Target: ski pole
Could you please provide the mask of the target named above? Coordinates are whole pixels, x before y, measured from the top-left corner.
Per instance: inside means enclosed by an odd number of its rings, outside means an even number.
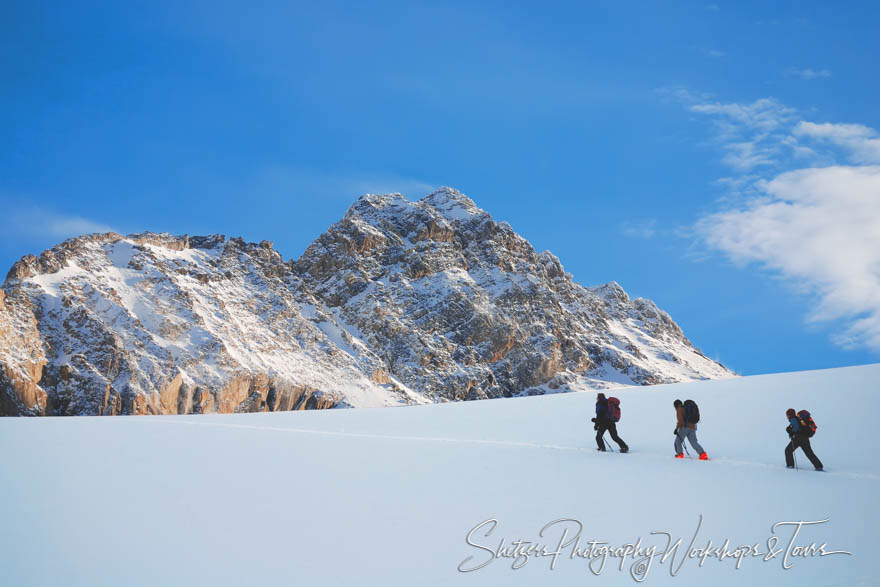
[[[606,437],[605,439],[605,434],[603,431],[603,441],[611,451],[612,452],[616,452],[611,445],[611,443],[607,441]]]

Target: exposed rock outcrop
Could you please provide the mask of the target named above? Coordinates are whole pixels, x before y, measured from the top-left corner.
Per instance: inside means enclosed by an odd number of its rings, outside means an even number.
[[[731,375],[725,368],[701,355],[669,317],[648,300],[631,300],[617,283],[587,289],[573,282],[556,257],[548,252],[539,253],[506,223],[496,221],[461,193],[446,187],[414,203],[398,195],[366,196],[357,201],[343,218],[312,244],[294,266],[308,288],[372,348],[384,349],[390,373],[433,399],[472,399],[534,393],[571,386],[604,386],[609,381],[646,384]]]

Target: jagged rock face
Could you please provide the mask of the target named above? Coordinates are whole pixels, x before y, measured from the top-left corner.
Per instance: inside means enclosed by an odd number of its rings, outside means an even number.
[[[399,195],[362,197],[296,261],[284,262],[268,240],[255,244],[220,236],[192,237],[145,233],[126,237],[113,233],[73,238],[38,256],[26,256],[14,265],[0,291],[0,414],[162,414],[257,411],[408,404],[720,377],[733,375],[694,348],[671,318],[646,299],[631,300],[616,283],[589,289],[575,284],[552,253],[538,253],[506,223],[498,223],[461,193],[446,188],[413,203]]]
[[[333,319],[300,287],[301,281],[268,242],[257,245],[220,236],[191,238],[149,234],[124,237],[112,233],[73,239],[38,257],[26,257],[14,266],[5,285],[7,295],[0,316],[0,340],[6,350],[0,357],[0,408],[3,414],[164,414],[302,409],[354,405],[384,405],[417,401],[390,378],[371,382],[369,374],[383,371],[384,363],[367,350],[356,355],[339,349],[345,338]]]
[[[729,371],[694,348],[671,318],[646,299],[631,300],[617,283],[589,289],[574,283],[554,254],[536,251],[506,223],[497,222],[456,190],[444,189],[414,203],[399,195],[362,197],[342,220],[317,239],[294,266],[308,288],[371,348],[381,349],[392,374],[433,399],[473,399],[543,392],[549,389],[599,387],[609,382],[653,384],[732,375]]]
[[[0,352],[3,356],[0,360],[0,415],[37,415],[45,413],[47,402],[47,393],[39,386],[46,361],[36,319],[32,311],[28,300],[17,297],[14,289],[10,295],[0,288]]]

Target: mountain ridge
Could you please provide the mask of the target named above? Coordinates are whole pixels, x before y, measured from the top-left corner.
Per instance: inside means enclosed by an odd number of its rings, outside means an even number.
[[[442,188],[414,202],[399,194],[363,195],[297,259],[284,260],[269,241],[250,243],[221,235],[194,236],[157,233],[84,235],[67,240],[37,256],[26,255],[12,266],[0,292],[0,414],[143,414],[265,411],[335,407],[360,407],[460,400],[725,377],[733,374],[694,347],[673,320],[648,299],[633,299],[615,282],[592,288],[579,286],[550,251],[538,252],[505,222],[498,222],[457,189]]]

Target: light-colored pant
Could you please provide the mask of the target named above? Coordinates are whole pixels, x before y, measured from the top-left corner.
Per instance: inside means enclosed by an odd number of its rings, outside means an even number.
[[[703,453],[704,451],[700,444],[697,442],[696,430],[686,426],[679,429],[675,439],[675,448],[676,454],[682,454],[683,450],[683,442],[686,438],[698,455]]]

